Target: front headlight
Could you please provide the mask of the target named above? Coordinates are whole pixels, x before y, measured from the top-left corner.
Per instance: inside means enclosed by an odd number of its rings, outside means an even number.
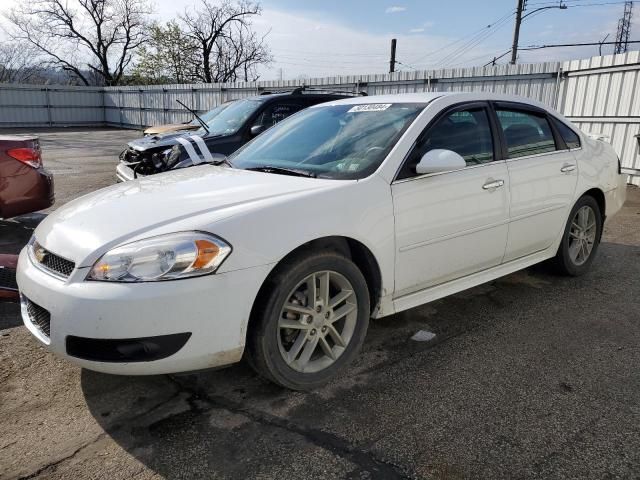
[[[203,275],[215,272],[231,251],[231,246],[221,239],[210,234],[199,232],[186,232],[159,236],[119,246],[105,254],[95,263],[87,277],[88,280],[124,282],[144,282],[170,280]]]

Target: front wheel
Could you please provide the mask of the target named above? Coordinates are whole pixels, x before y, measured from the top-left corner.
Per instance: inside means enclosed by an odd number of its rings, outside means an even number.
[[[578,276],[587,272],[597,252],[602,232],[602,218],[599,206],[595,199],[589,195],[580,198],[571,211],[555,261],[560,273],[572,276]]]
[[[324,384],[341,372],[353,359],[360,349],[367,331],[370,312],[370,302],[366,281],[357,266],[349,259],[337,253],[325,252],[297,258],[282,265],[269,281],[258,301],[248,334],[247,353],[249,362],[261,375],[282,386],[296,390],[308,390]]]

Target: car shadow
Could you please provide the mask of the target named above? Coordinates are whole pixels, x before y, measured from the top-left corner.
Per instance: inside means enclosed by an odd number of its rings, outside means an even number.
[[[46,214],[38,213],[34,213],[6,220],[0,220],[0,254],[18,254],[23,247],[27,244],[33,232],[38,225],[46,216]]]
[[[532,342],[535,356],[535,335],[541,326],[522,315],[547,318],[567,299],[598,288],[609,289],[604,300],[614,301],[613,291],[620,287],[604,281],[614,273],[627,279],[636,270],[629,261],[640,257],[640,248],[605,243],[591,273],[576,280],[555,276],[545,263],[415,309],[372,322],[363,352],[340,380],[308,394],[284,390],[260,378],[244,363],[220,370],[181,375],[142,377],[115,376],[82,370],[81,384],[88,409],[107,434],[122,448],[153,471],[166,478],[249,478],[294,477],[299,468],[309,468],[320,449],[348,462],[350,466],[338,477],[361,478],[399,478],[408,472],[374,448],[388,436],[398,439],[404,451],[423,450],[425,457],[439,448],[425,435],[415,438],[407,436],[421,423],[433,431],[434,442],[438,432],[453,428],[470,428],[466,418],[471,408],[487,422],[494,418],[517,418],[520,400],[496,399],[489,385],[508,385],[529,380],[536,386],[541,380],[534,361],[518,367],[522,370],[513,373],[515,357],[507,356],[511,364],[501,364],[501,342],[508,343],[511,336],[522,335],[514,348],[521,349],[524,340]],[[487,360],[470,357],[475,337],[495,328],[497,332],[486,335],[497,343],[488,351],[497,352],[490,369],[483,367]],[[471,370],[482,369],[482,383],[466,378],[459,369],[447,367],[461,361]],[[434,333],[436,338],[425,343],[410,340],[421,329]],[[489,443],[477,447],[476,456],[489,455],[497,446]],[[570,409],[565,412],[553,412],[564,420],[576,414]],[[304,478],[322,477],[324,473],[311,469]],[[398,382],[399,372],[410,372],[407,382]],[[471,343],[465,347],[446,348],[456,341]],[[525,437],[531,426],[509,434]],[[426,405],[441,415],[425,415]],[[424,381],[439,388],[425,390]],[[576,316],[585,307],[576,302]],[[476,396],[469,395],[466,388],[476,388]],[[405,415],[416,424],[404,425]],[[450,393],[441,398],[438,389]],[[549,443],[559,440],[550,436]]]
[[[47,216],[41,213],[33,213],[7,220],[0,220],[0,256],[5,255],[17,255],[28,242],[38,224]],[[23,324],[20,315],[20,306],[16,303],[14,298],[6,298],[0,294],[0,330],[16,327]],[[12,276],[14,275],[13,264],[10,271]],[[2,287],[2,283],[0,283],[0,288]]]

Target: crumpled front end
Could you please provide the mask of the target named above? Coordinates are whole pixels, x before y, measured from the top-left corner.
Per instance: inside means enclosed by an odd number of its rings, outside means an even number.
[[[180,151],[178,146],[171,148],[166,148],[142,151],[134,148],[130,146],[120,154],[119,159],[120,161],[119,166],[125,167],[131,170],[134,179],[140,176],[146,176],[164,172],[170,170],[176,166],[177,160],[180,156]],[[132,178],[120,178],[123,180],[129,180]]]

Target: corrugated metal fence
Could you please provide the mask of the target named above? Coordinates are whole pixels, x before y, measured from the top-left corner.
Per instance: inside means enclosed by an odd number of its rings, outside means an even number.
[[[626,172],[640,175],[640,52],[636,51],[621,55],[611,55],[567,62],[562,67],[560,88],[558,96],[558,110],[575,123],[585,132],[606,134],[622,160]],[[633,183],[640,184],[640,177],[636,176]]]
[[[554,107],[557,100],[559,63],[544,63],[513,66],[507,65],[485,68],[453,69],[446,70],[402,72],[391,74],[326,77],[306,80],[305,84],[311,87],[343,91],[364,91],[371,95],[390,93],[426,92],[435,91],[476,91],[481,90],[522,95],[536,99]],[[198,111],[204,112],[225,101],[252,96],[262,92],[289,89],[300,85],[300,81],[263,81],[250,83],[216,84],[113,87],[105,87],[105,121],[110,125],[127,127],[188,121],[193,117],[175,101],[179,100]]]
[[[548,63],[405,72],[390,74],[327,77],[305,80],[307,86],[348,91],[364,91],[370,94],[440,91],[486,91],[519,95],[535,99],[559,111],[572,120],[586,132],[608,135],[629,173],[640,173],[640,52],[635,51],[620,55],[611,55],[582,60]],[[0,85],[0,127],[103,125],[137,128],[148,125],[189,121],[192,116],[177,104],[178,99],[202,113],[225,101],[251,96],[261,92],[291,88],[299,85],[300,81],[263,81],[250,83],[111,87],[97,88],[49,86]]]
[[[105,95],[104,89],[99,87],[42,86],[38,85],[10,85],[0,85],[0,127],[62,126],[77,125],[87,126],[94,125],[104,125],[105,121],[104,99]]]

